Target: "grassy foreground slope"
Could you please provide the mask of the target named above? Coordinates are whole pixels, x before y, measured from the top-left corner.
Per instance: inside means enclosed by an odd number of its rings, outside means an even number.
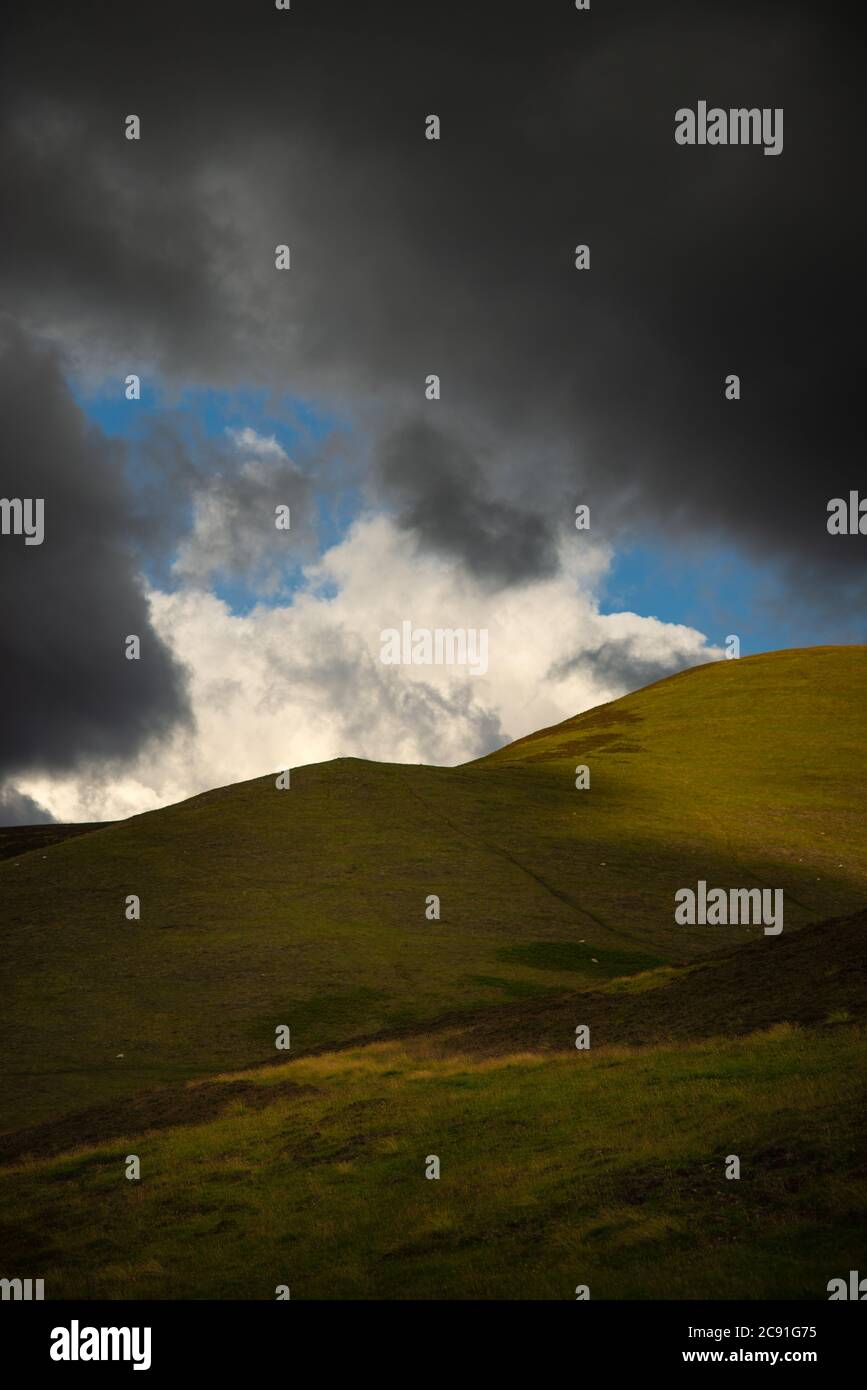
[[[517,1053],[488,1058],[430,1055],[425,1038],[372,1044],[186,1087],[187,1123],[152,1118],[150,1130],[0,1169],[0,1236],[5,1268],[40,1271],[49,1298],[274,1298],[278,1285],[289,1285],[292,1298],[573,1298],[576,1285],[587,1284],[592,1298],[827,1298],[827,1280],[863,1266],[867,1165],[864,1131],[867,1034],[850,1024],[803,1031],[785,1024],[748,1037],[563,1055]],[[124,1166],[130,1153],[141,1159],[141,1178],[127,1182]],[[742,1162],[739,1181],[725,1178],[726,1160],[734,1153]],[[440,1180],[424,1178],[430,1154],[440,1159]]]
[[[790,651],[698,667],[458,769],[387,765],[349,759],[293,770],[291,791],[277,791],[272,776],[226,788],[0,862],[0,968],[14,989],[4,1016],[1,1130],[8,1132],[152,1087],[274,1060],[274,1027],[291,1026],[293,1054],[403,1026],[423,1028],[444,1013],[589,987],[763,937],[760,929],[675,927],[673,892],[704,877],[711,885],[784,888],[787,933],[812,921],[853,912],[867,901],[867,700],[867,647]],[[575,790],[573,769],[581,762],[591,767],[591,790]],[[126,895],[141,897],[142,921],[124,919]],[[428,894],[441,897],[441,921],[424,917]]]

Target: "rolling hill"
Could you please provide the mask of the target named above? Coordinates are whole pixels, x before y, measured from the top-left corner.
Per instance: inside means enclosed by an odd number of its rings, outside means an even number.
[[[206,793],[182,803],[32,850],[0,862],[3,974],[15,984],[5,1018],[2,1133],[155,1087],[272,1060],[276,1026],[290,1026],[293,1054],[395,1030],[424,1029],[445,1013],[465,1013],[697,960],[706,954],[762,937],[761,927],[677,927],[672,916],[674,891],[696,883],[784,888],[786,935],[809,923],[854,912],[867,902],[866,647],[844,647],[782,652],[696,667],[458,768],[388,765],[348,758],[293,770],[290,790],[277,791],[273,775]],[[132,893],[141,899],[141,921],[127,921],[124,901]],[[590,767],[590,789],[575,789],[575,766]],[[424,915],[430,894],[441,897],[441,920]]]
[[[117,824],[9,839],[29,848],[1,862],[3,973],[14,985],[3,1023],[4,1094],[0,1147],[0,1259],[8,1269],[40,1270],[50,1297],[269,1298],[285,1283],[297,1298],[571,1298],[581,1282],[598,1298],[824,1298],[827,1279],[861,1260],[860,1216],[867,1204],[867,1030],[866,647],[781,652],[695,668],[454,769],[376,764],[350,758],[293,770],[289,791],[263,777]],[[785,928],[675,926],[674,892],[701,879],[720,887],[782,887]],[[277,1026],[291,1027],[291,1053],[274,1049]],[[127,895],[141,897],[141,921],[125,919]],[[739,1183],[724,1178],[732,1152],[744,1164]],[[141,1180],[126,1181],[127,1155],[140,1156]],[[424,1180],[429,1155],[441,1158],[440,1181]],[[575,1048],[576,1025],[590,1027],[590,1049]],[[590,767],[590,789],[575,788],[576,766]],[[440,920],[425,916],[429,894],[441,898]]]

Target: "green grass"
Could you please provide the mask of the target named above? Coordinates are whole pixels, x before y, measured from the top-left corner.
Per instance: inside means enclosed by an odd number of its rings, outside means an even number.
[[[2,1015],[2,1132],[177,1081],[271,1060],[276,1026],[289,1024],[295,1052],[347,1042],[401,1026],[425,1026],[442,1015],[533,993],[534,985],[575,991],[663,962],[672,967],[755,937],[747,928],[678,928],[673,921],[673,892],[702,878],[720,886],[773,886],[785,889],[786,933],[818,919],[854,911],[867,900],[867,773],[862,753],[867,736],[867,647],[790,651],[699,667],[457,769],[378,764],[349,759],[293,770],[291,791],[277,792],[272,776],[206,793],[184,803],[39,848],[0,862],[0,971],[13,984]],[[142,897],[142,922],[126,922],[123,901],[132,892]],[[583,761],[591,767],[591,790],[574,789],[574,766]],[[442,920],[425,920],[425,899],[441,896]]]
[[[658,958],[648,953],[633,951],[610,950],[569,941],[536,941],[500,949],[496,954],[499,960],[550,972],[578,972],[602,978],[614,978],[648,970],[661,963]],[[597,970],[591,971],[590,966],[598,966]]]
[[[592,1298],[825,1298],[827,1280],[863,1262],[862,1219],[867,1193],[863,1120],[867,1037],[861,1029],[801,1030],[785,1025],[745,1039],[549,1056],[432,1057],[423,1038],[318,1055],[242,1076],[244,1085],[261,1091],[259,1107],[228,1097],[225,1112],[208,1121],[137,1133],[56,1157],[0,1169],[1,1236],[6,1266],[37,1271],[50,1297],[273,1299],[277,1284],[289,1284],[293,1298],[573,1298],[576,1284],[589,1283]],[[142,1181],[125,1180],[124,1159],[133,1152],[142,1160]],[[725,1180],[725,1159],[735,1152],[741,1159],[741,1180]],[[441,1158],[440,1181],[423,1177],[428,1154]],[[285,1092],[286,1077],[306,1089]]]

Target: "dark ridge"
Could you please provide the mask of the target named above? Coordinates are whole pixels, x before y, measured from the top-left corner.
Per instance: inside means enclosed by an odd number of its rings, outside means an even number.
[[[44,849],[71,838],[104,828],[115,822],[94,822],[92,823],[47,823],[25,826],[0,826],[0,860],[11,858],[36,850]]]

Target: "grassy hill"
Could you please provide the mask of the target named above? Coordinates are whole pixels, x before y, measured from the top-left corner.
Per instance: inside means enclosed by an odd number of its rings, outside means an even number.
[[[0,865],[3,973],[15,986],[4,1018],[0,1188],[0,1263],[45,1277],[48,1297],[271,1297],[282,1283],[297,1297],[572,1298],[579,1283],[595,1297],[826,1298],[826,1281],[863,1260],[859,1222],[867,1201],[867,852],[866,647],[784,652],[699,667],[451,770],[343,760],[294,770],[288,792],[264,777],[78,836],[36,836]],[[774,938],[756,928],[676,927],[673,892],[702,878],[717,887],[783,887],[786,929]],[[276,1025],[292,1027],[292,1053],[274,1050]],[[125,896],[141,897],[142,921],[125,920]],[[441,896],[441,921],[425,918],[427,895]],[[574,1048],[577,1024],[590,1025],[591,1049]],[[127,1154],[140,1156],[141,1180],[126,1181]],[[574,788],[576,765],[591,768],[590,790]],[[441,1159],[440,1181],[424,1179],[429,1154]],[[728,1155],[741,1158],[741,1180],[725,1179]]]
[[[293,770],[291,790],[277,791],[272,776],[202,794],[186,802],[8,858],[0,864],[2,974],[15,985],[4,1023],[1,1131],[6,1133],[152,1088],[275,1060],[276,1025],[290,1025],[293,1055],[397,1029],[422,1031],[445,1013],[468,1014],[509,1001],[531,1001],[699,959],[757,938],[762,947],[777,945],[755,928],[678,927],[673,920],[673,892],[704,877],[712,885],[784,888],[787,934],[811,922],[853,912],[867,903],[867,771],[863,757],[867,724],[867,647],[789,651],[697,667],[456,769],[378,764],[349,758]],[[126,921],[123,907],[129,893],[141,898],[141,922]],[[590,766],[590,790],[575,790],[574,768]],[[441,921],[424,916],[429,893],[441,898]]]

